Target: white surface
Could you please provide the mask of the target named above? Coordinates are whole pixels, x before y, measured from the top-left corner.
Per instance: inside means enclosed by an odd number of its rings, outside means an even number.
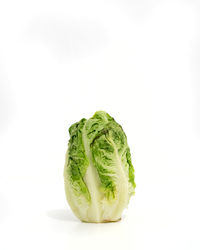
[[[200,4],[196,1],[131,1],[127,0],[109,1],[49,1],[45,0],[27,1],[2,0],[0,4],[0,225],[0,250],[22,249],[132,249],[137,250],[156,249],[200,249],[200,205],[199,198],[200,136],[199,101],[200,89],[199,85],[200,75],[199,67],[200,57],[199,44]],[[83,117],[89,118],[95,111],[100,109],[109,112],[123,127],[127,135],[132,154],[136,177],[136,195],[131,201],[125,217],[121,222],[109,224],[82,224],[73,216],[66,202],[64,194],[63,177],[64,155],[67,148],[68,134],[67,130],[70,125]]]

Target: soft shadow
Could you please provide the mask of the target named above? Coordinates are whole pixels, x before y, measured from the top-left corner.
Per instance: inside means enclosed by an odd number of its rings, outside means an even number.
[[[26,34],[30,37],[33,42],[34,40],[43,42],[46,46],[56,53],[60,58],[71,58],[79,56],[84,56],[94,49],[100,49],[107,41],[107,37],[105,29],[102,25],[92,20],[85,20],[87,19],[79,20],[67,18],[62,18],[58,19],[50,16],[45,19],[43,18],[34,20],[29,26]]]
[[[76,235],[80,235],[82,237],[87,237],[90,235],[91,237],[95,237],[101,235],[101,236],[114,235],[120,235],[120,233],[122,229],[122,224],[121,219],[120,221],[108,223],[87,223],[81,222],[73,225],[75,226],[71,227],[72,232],[76,234]]]
[[[12,121],[13,116],[14,106],[12,95],[12,92],[9,85],[10,84],[7,78],[6,72],[5,71],[3,65],[4,62],[0,61],[0,134],[4,132],[9,126]]]
[[[64,221],[78,222],[76,221],[78,221],[73,215],[71,211],[66,209],[53,209],[55,210],[50,210],[46,212],[47,216],[53,219]]]

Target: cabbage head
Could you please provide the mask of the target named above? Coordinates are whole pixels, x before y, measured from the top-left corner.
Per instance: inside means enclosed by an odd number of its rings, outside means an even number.
[[[134,169],[131,160],[130,150],[127,143],[127,138],[121,126],[107,113],[102,111],[97,111],[93,117],[87,120],[83,118],[78,122],[73,124],[69,129],[70,138],[66,155],[64,171],[64,178],[66,198],[73,212],[81,221],[88,222],[107,222],[118,221],[121,217],[122,211],[127,207],[130,198],[134,193],[135,188],[134,173]]]

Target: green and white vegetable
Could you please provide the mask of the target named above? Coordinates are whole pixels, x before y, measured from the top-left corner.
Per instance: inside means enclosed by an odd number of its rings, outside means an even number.
[[[130,150],[127,143],[127,138],[121,126],[108,114],[102,111],[98,111],[89,120],[82,119],[78,122],[73,124],[69,129],[70,139],[68,145],[64,170],[64,177],[66,197],[69,204],[74,213],[81,221],[88,222],[108,222],[120,220],[123,209],[127,207],[130,198],[134,193],[135,188],[134,173],[134,169],[131,160]]]

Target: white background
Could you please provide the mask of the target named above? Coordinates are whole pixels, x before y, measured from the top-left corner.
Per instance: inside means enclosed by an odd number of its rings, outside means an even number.
[[[200,249],[200,203],[199,199],[200,183],[200,84],[200,1],[157,1],[134,0],[98,1],[69,1],[63,0],[51,1],[43,0],[27,1],[1,0],[0,5],[0,250],[22,249],[57,249],[61,250],[74,249],[130,249],[137,250]],[[122,125],[127,135],[135,169],[137,189],[121,222],[106,224],[85,224],[78,221],[71,212],[65,199],[63,179],[64,156],[67,148],[69,126],[84,117],[89,119],[96,110],[105,110]]]

